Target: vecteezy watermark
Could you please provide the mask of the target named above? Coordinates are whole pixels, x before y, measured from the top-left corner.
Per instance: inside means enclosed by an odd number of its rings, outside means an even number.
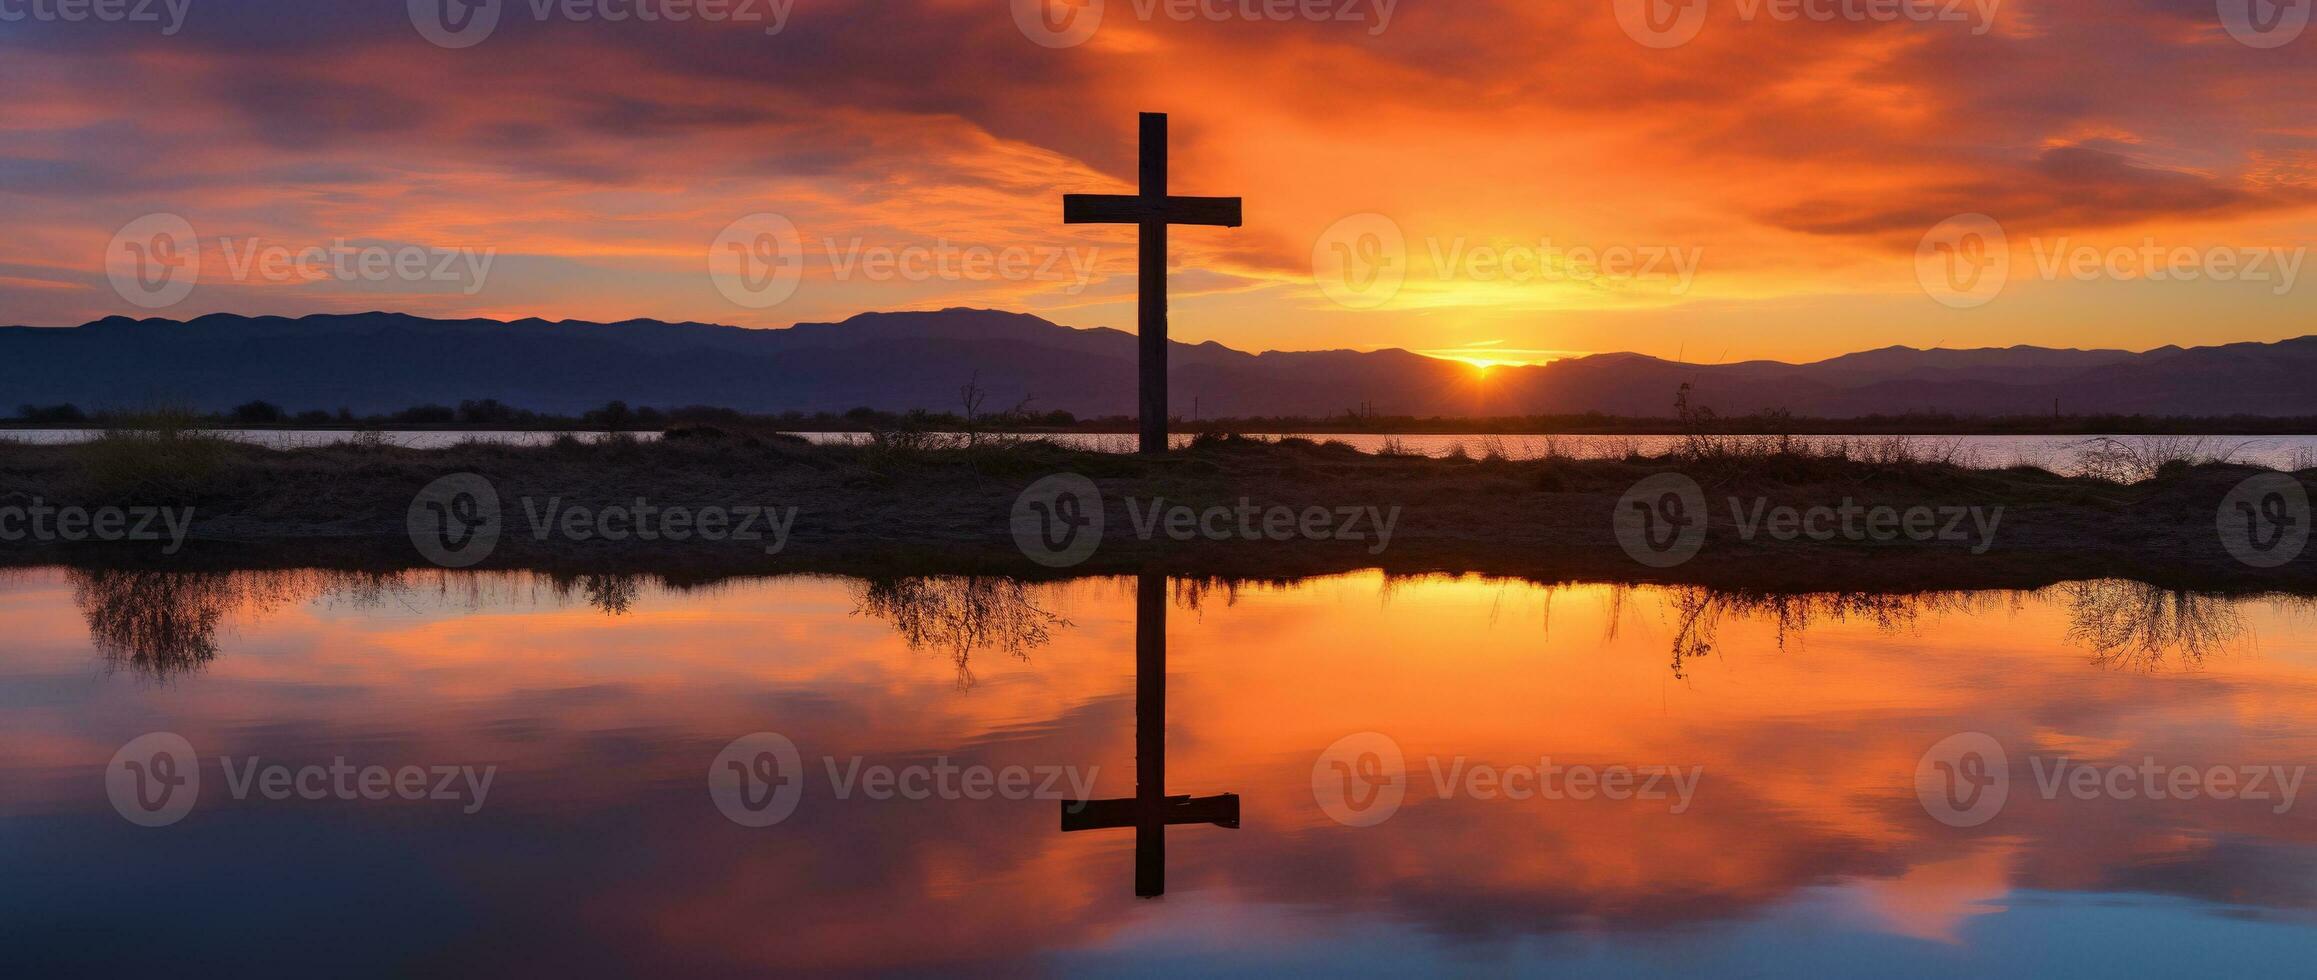
[[[1162,534],[1175,541],[1374,541],[1367,549],[1370,555],[1380,554],[1389,546],[1401,513],[1401,507],[1263,505],[1243,496],[1233,503],[1201,507],[1155,498],[1126,497],[1124,503],[1130,532],[1141,541],[1152,541]],[[1090,558],[1103,540],[1106,526],[1105,502],[1097,485],[1078,474],[1058,474],[1037,481],[1018,496],[1010,515],[1010,528],[1019,549],[1041,565],[1057,568],[1075,566]]]
[[[832,277],[838,281],[983,282],[991,281],[1068,283],[1061,292],[1075,296],[1091,285],[1100,255],[1098,247],[1068,248],[959,244],[946,240],[898,245],[872,245],[856,236],[844,243],[828,237],[820,240]]]
[[[708,254],[709,274],[718,291],[734,304],[751,309],[764,309],[780,304],[795,293],[803,275],[803,242],[794,223],[783,215],[765,212],[744,216],[725,227],[711,243]]]
[[[847,240],[823,237],[813,244],[834,281],[907,282],[1042,282],[1063,284],[1061,292],[1075,297],[1093,283],[1101,256],[1098,247],[1000,246],[954,242],[943,237],[927,243],[877,244],[857,235]],[[711,281],[728,300],[747,309],[766,309],[792,297],[802,282],[808,246],[794,223],[783,215],[766,212],[745,216],[725,228],[712,242],[708,258]]]
[[[2309,541],[2312,510],[2308,491],[2294,475],[2274,473],[2253,477],[2237,485],[2224,498],[2216,513],[2216,528],[2225,550],[2240,562],[2255,568],[2278,568],[2300,558]]]
[[[1966,23],[1972,36],[1984,35],[1991,30],[2003,0],[1727,0],[1740,22],[1749,23],[1764,19],[1778,22],[1929,23]],[[1705,26],[1709,0],[1614,0],[1614,14],[1621,29],[1635,42],[1657,50],[1681,46],[1695,39]]]
[[[507,7],[526,12],[538,23],[560,20],[578,23],[706,23],[761,24],[765,35],[779,35],[786,27],[797,0],[407,0],[408,16],[421,37],[445,49],[463,49],[483,43],[497,28]]]
[[[2265,49],[2280,47],[2297,39],[2306,29],[2311,17],[2311,0],[2217,0],[2218,14],[2226,32],[2238,42],[2252,48]]]
[[[492,553],[503,530],[499,497],[494,484],[478,474],[464,473],[441,477],[421,489],[406,512],[406,529],[415,548],[432,563],[445,568],[466,568],[482,562]]]
[[[232,281],[249,283],[392,282],[455,285],[467,296],[483,289],[496,256],[496,248],[363,244],[341,236],[324,245],[295,246],[221,235],[214,244],[224,273]],[[205,265],[203,246],[189,221],[179,215],[162,213],[145,215],[124,225],[109,242],[104,262],[115,292],[125,301],[142,308],[157,309],[180,303],[215,266]]]
[[[1765,537],[1779,542],[1812,541],[1955,543],[1968,545],[1972,555],[1982,555],[1993,547],[2005,507],[1921,504],[1904,506],[1863,504],[1848,496],[1837,503],[1801,506],[1775,504],[1765,497],[1745,498],[1727,497],[1731,521],[1739,540],[1750,542]],[[1668,473],[1641,480],[1621,496],[1611,521],[1615,536],[1629,556],[1651,568],[1670,568],[1687,562],[1702,549],[1708,520],[1703,489],[1685,475]]]
[[[1739,539],[1749,541],[1765,534],[1777,541],[1811,540],[1944,542],[1968,544],[1971,555],[1984,555],[1992,546],[2003,515],[2004,506],[1916,505],[1901,508],[1885,505],[1868,506],[1846,497],[1839,504],[1802,507],[1772,504],[1765,498],[1755,498],[1749,505],[1734,497],[1728,499]]]
[[[1952,217],[1931,228],[1919,241],[1915,259],[1917,281],[1934,300],[1955,309],[1975,308],[1993,300],[2009,281],[2011,261],[2008,239],[2000,223],[1987,215],[1974,213]]]
[[[1709,516],[1703,490],[1694,480],[1680,473],[1664,473],[1647,478],[1634,485],[1618,501],[1611,519],[1614,535],[1627,554],[1648,567],[1671,568],[1687,562],[1703,549]]]
[[[722,749],[711,761],[707,775],[710,797],[716,808],[735,824],[753,828],[772,826],[786,820],[794,812],[802,796],[804,775],[800,754],[794,742],[779,733],[761,732],[739,737]]]
[[[199,760],[188,740],[174,733],[156,732],[137,737],[124,744],[107,763],[104,779],[108,797],[119,814],[132,823],[147,827],[163,827],[182,820],[196,803],[200,792]]]
[[[872,763],[863,756],[821,758],[833,799],[843,801],[858,798],[874,801],[970,800],[1090,800],[1099,767],[956,764],[945,756],[899,765]],[[779,733],[758,732],[733,740],[712,759],[707,779],[712,802],[725,817],[744,827],[759,828],[777,825],[792,816],[803,798],[807,775],[796,743]]]
[[[1424,242],[1430,275],[1442,282],[1531,284],[1572,283],[1595,285],[1663,282],[1671,295],[1684,295],[1692,288],[1703,260],[1703,248],[1666,245],[1563,245],[1546,236],[1533,242],[1475,241],[1462,237],[1428,237]],[[1385,215],[1364,212],[1340,219],[1318,236],[1312,254],[1314,280],[1329,300],[1349,309],[1375,309],[1393,300],[1413,273],[1407,235],[1397,222]]]
[[[1917,245],[1916,276],[1924,291],[1941,304],[1961,310],[1991,303],[2023,269],[2043,281],[2193,281],[2274,283],[2270,292],[2281,297],[2292,290],[2307,254],[2307,246],[2198,247],[2166,245],[2151,237],[2124,244],[2092,244],[2067,237],[2027,239],[2029,265],[2015,260],[2013,247],[2001,224],[1987,215],[1973,213],[1949,218],[1930,229]]]
[[[1665,801],[1671,814],[1685,813],[1690,807],[1703,774],[1703,766],[1559,764],[1546,754],[1535,762],[1501,766],[1473,762],[1462,755],[1447,759],[1432,755],[1425,760],[1429,787],[1439,800],[1464,798],[1481,801]],[[1390,819],[1405,801],[1408,784],[1405,756],[1395,740],[1378,732],[1361,732],[1339,739],[1317,757],[1311,775],[1314,800],[1331,819],[1350,827],[1371,827]]]
[[[665,505],[643,497],[601,506],[568,503],[561,496],[518,498],[530,537],[537,542],[557,538],[577,542],[762,542],[765,555],[784,551],[800,511],[797,507],[759,504]],[[406,513],[406,530],[414,546],[430,561],[445,568],[467,568],[488,558],[505,533],[503,514],[495,484],[476,474],[452,474],[438,479],[418,491]]]
[[[82,23],[87,22],[150,24],[159,25],[159,35],[173,37],[179,33],[186,22],[192,0],[0,0],[0,23]]]
[[[253,239],[218,238],[217,243],[229,278],[235,281],[280,283],[325,281],[426,283],[456,285],[463,294],[471,296],[483,289],[496,256],[496,248],[367,245],[336,237],[330,244],[295,247]]]
[[[194,515],[193,507],[91,507],[50,505],[42,498],[34,497],[30,505],[0,504],[0,542],[12,544],[25,541],[46,543],[123,542],[167,542],[160,553],[173,556],[184,546]]]
[[[147,309],[157,309],[174,305],[188,296],[197,284],[202,270],[198,236],[188,220],[175,214],[149,214],[125,224],[108,243],[103,262],[115,292],[130,304]]]
[[[2301,765],[2202,765],[2161,763],[2155,756],[2145,756],[2136,764],[2120,762],[2104,765],[2087,764],[2070,758],[2031,754],[2027,758],[2033,791],[2046,802],[2066,797],[2076,800],[2269,802],[2271,814],[2283,815],[2292,809],[2308,767]],[[1920,757],[1914,775],[1917,799],[1927,813],[1944,825],[1963,829],[1980,826],[2000,816],[2013,794],[2015,768],[2003,744],[1991,735],[1968,731],[1943,738]]]
[[[452,801],[462,804],[462,813],[476,814],[485,804],[498,767],[462,765],[355,765],[340,755],[327,764],[268,764],[255,755],[240,759],[223,755],[217,759],[228,794],[234,799],[367,801]],[[140,826],[161,827],[184,820],[198,800],[202,785],[200,762],[188,740],[174,733],[156,732],[131,739],[115,753],[103,774],[108,797],[122,817]]]
[[[1372,38],[1387,31],[1400,0],[1011,0],[1013,17],[1022,34],[1043,47],[1068,48],[1084,44],[1096,34],[1110,10],[1130,10],[1135,19],[1144,23],[1166,20],[1182,23],[1262,22],[1283,23],[1296,21],[1356,25]]]

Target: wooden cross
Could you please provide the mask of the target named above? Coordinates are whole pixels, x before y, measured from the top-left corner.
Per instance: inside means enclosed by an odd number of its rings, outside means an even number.
[[[1164,575],[1144,572],[1139,579],[1137,601],[1137,675],[1136,794],[1133,798],[1089,801],[1061,801],[1061,830],[1067,832],[1133,827],[1136,832],[1136,896],[1145,898],[1163,895],[1165,888],[1165,828],[1170,825],[1209,824],[1235,830],[1240,826],[1240,803],[1237,793],[1201,798],[1165,795],[1165,640],[1166,600]]]
[[[1065,224],[1106,223],[1139,225],[1140,448],[1144,454],[1164,454],[1168,449],[1168,303],[1167,292],[1168,228],[1170,224],[1240,227],[1242,219],[1242,199],[1170,196],[1168,172],[1168,116],[1162,113],[1140,114],[1140,193],[1136,195],[1064,195]]]

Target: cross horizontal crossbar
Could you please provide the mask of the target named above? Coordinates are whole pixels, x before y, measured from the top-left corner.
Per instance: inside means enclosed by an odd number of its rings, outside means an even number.
[[[1138,798],[1087,801],[1061,801],[1061,829],[1065,832],[1136,827],[1139,821],[1140,809]],[[1234,793],[1198,798],[1183,795],[1166,797],[1162,805],[1167,825],[1210,824],[1235,830],[1240,826],[1240,797]]]
[[[1240,227],[1242,222],[1242,198],[1168,196],[1161,207],[1151,207],[1152,198],[1133,195],[1092,195],[1072,194],[1064,197],[1065,224],[1105,223],[1110,224],[1138,224],[1146,222],[1163,222],[1169,224],[1232,227]]]

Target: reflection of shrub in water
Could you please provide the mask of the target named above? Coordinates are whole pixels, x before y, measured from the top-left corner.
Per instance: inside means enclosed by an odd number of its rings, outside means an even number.
[[[85,615],[96,651],[113,665],[127,665],[161,679],[202,667],[217,656],[216,632],[228,614],[254,609],[260,612],[294,595],[297,590],[282,573],[207,573],[72,570],[69,575],[75,589],[75,602]]]
[[[2152,670],[2162,667],[2170,655],[2178,652],[2184,666],[2195,667],[2243,635],[2247,631],[2233,599],[2168,589],[2133,581],[2074,582],[2062,587],[2070,609],[2069,641],[2092,647],[2096,665]]]
[[[1670,667],[1676,679],[1683,678],[1685,662],[1714,653],[1720,624],[1728,617],[1771,619],[1778,648],[1784,650],[1791,639],[1798,642],[1812,625],[1822,622],[1864,621],[1887,633],[1910,628],[1925,614],[1978,613],[1991,609],[2002,596],[1988,593],[1925,593],[1899,594],[1870,592],[1786,594],[1733,591],[1700,586],[1678,586],[1663,590],[1665,608],[1674,613],[1675,629]],[[1613,640],[1629,587],[1620,586],[1612,592],[1613,611],[1607,622]]]
[[[629,612],[640,596],[643,580],[642,576],[610,574],[598,575],[591,574],[572,577],[557,577],[552,580],[552,589],[559,600],[569,601],[575,593],[589,605],[611,616],[621,616]]]
[[[1864,621],[1887,633],[1911,628],[1926,615],[1985,615],[2006,604],[2016,609],[2030,594],[2011,592],[1959,592],[1910,594],[1848,593],[1771,594],[1688,586],[1663,589],[1664,605],[1674,620],[1671,668],[1676,678],[1683,677],[1685,662],[1714,653],[1720,625],[1730,617],[1770,620],[1780,649],[1820,622]],[[2096,665],[2156,669],[2177,653],[2185,666],[2195,666],[2243,636],[2247,630],[2234,599],[2166,589],[2134,581],[2077,582],[2058,587],[2071,613],[2068,641],[2091,647]],[[1621,607],[1632,589],[1623,587],[1612,592],[1612,601]],[[1622,615],[1614,612],[1609,619],[1612,640]]]
[[[960,688],[973,686],[970,659],[977,650],[994,649],[1026,661],[1029,651],[1051,642],[1050,628],[1071,626],[1066,620],[1037,606],[1032,600],[1034,585],[1017,580],[985,577],[932,577],[868,581],[855,586],[856,614],[887,619],[912,650],[946,649],[955,664]]]
[[[302,570],[183,572],[73,569],[67,573],[75,592],[75,602],[87,620],[94,648],[109,664],[126,666],[162,679],[204,667],[218,655],[217,634],[229,616],[256,617],[280,606],[326,596],[346,600],[358,606],[378,605],[406,588],[401,574]]]

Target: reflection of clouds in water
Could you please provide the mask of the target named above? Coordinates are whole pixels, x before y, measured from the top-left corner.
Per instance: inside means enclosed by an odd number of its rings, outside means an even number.
[[[1619,656],[1529,657],[1532,632],[1498,628],[1492,591],[1547,599],[1557,590],[1524,582],[1348,576],[1293,584],[1175,583],[1175,602],[1208,612],[1176,648],[1175,790],[1247,787],[1251,819],[1241,835],[1185,835],[1170,854],[1182,904],[1203,903],[1239,923],[1288,907],[1328,943],[1380,923],[1409,926],[1454,951],[1556,935],[1643,946],[1677,926],[1754,921],[1827,889],[1880,917],[1868,929],[1940,939],[2013,892],[2194,896],[2221,904],[2223,916],[2296,915],[2310,906],[2308,821],[2260,807],[2017,803],[1988,837],[1952,835],[1923,816],[1906,781],[1924,745],[1957,728],[1983,728],[2021,746],[2052,730],[2125,760],[2146,751],[2199,763],[2240,733],[2276,732],[2281,757],[2308,755],[2294,718],[2310,674],[2288,664],[2221,661],[2195,683],[2088,668],[2060,639],[2097,608],[2105,636],[2165,643],[2195,616],[2096,585],[2017,593],[1763,595],[1690,588],[1581,586],[1676,626],[1682,648],[1728,656],[1740,670],[1699,669],[1694,691],[1664,683],[1654,631],[1604,647]],[[879,966],[1014,969],[1056,946],[1098,947],[1142,921],[1123,895],[1123,842],[1059,834],[1050,801],[813,802],[777,836],[733,837],[699,793],[698,768],[734,734],[774,725],[814,753],[863,754],[875,763],[1103,764],[1103,796],[1124,792],[1131,767],[1132,689],[1117,678],[1132,580],[1048,586],[995,579],[734,580],[701,587],[619,579],[431,571],[385,576],[324,572],[152,575],[71,572],[89,627],[121,651],[233,653],[215,638],[270,612],[289,630],[170,693],[171,709],[264,755],[356,743],[397,758],[504,761],[509,790],[488,819],[518,822],[524,842],[382,810],[312,811],[310,827],[369,849],[382,826],[427,870],[458,869],[509,884],[464,895],[493,917],[502,955],[543,956],[533,967],[688,958],[698,972]],[[1695,809],[1435,797],[1425,755],[1533,765],[1544,751],[1561,763],[1697,763],[1707,769]],[[1314,752],[1352,725],[1376,724],[1410,748],[1411,803],[1386,828],[1356,832],[1325,822],[1302,787]],[[477,616],[446,637],[438,614],[408,621],[290,623],[301,600],[426,612],[574,605],[577,616]],[[524,640],[581,638],[632,606],[608,650],[655,649],[654,656],[508,657]],[[984,660],[985,689],[957,697],[941,660],[901,655],[906,647]],[[761,657],[761,623],[822,626],[794,657]],[[1827,621],[1858,625],[1818,636],[1819,657],[1756,655]],[[2000,614],[2019,605],[2032,629],[2010,644]],[[1870,630],[1913,631],[1921,641],[1875,645]],[[411,670],[391,653],[450,651]],[[59,790],[68,807],[90,803],[84,784]]]

